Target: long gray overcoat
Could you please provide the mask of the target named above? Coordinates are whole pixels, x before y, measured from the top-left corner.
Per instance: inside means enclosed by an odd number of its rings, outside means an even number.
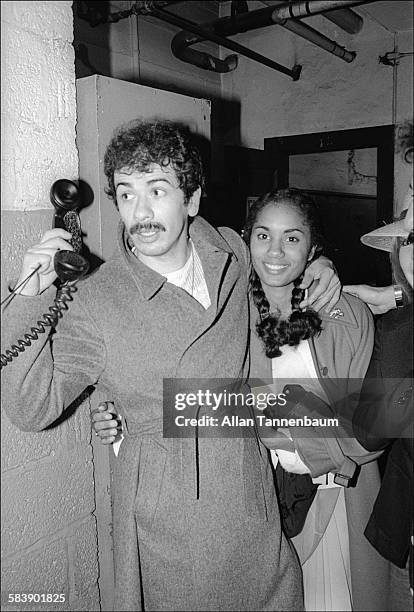
[[[125,246],[122,225],[115,255],[95,273],[79,284],[79,289],[51,339],[41,337],[3,371],[4,406],[11,420],[23,430],[38,431],[54,421],[88,385],[99,385],[125,419],[126,437],[121,446],[114,473],[114,538],[116,585],[115,610],[302,610],[301,571],[293,548],[282,533],[268,455],[255,437],[223,439],[164,438],[162,434],[163,379],[176,377],[245,379],[248,365],[247,251],[237,234],[228,229],[216,230],[200,218],[196,218],[189,229],[202,263],[212,303],[206,311],[193,298],[138,261]],[[53,300],[53,288],[34,298],[17,297],[6,312],[3,346],[20,337]]]

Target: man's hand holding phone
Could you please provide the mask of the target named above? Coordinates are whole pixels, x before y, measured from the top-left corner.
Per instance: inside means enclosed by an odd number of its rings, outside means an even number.
[[[46,231],[39,243],[29,248],[26,252],[24,257],[19,279],[15,287],[22,286],[15,292],[24,296],[35,296],[40,294],[49,287],[50,287],[57,277],[54,265],[54,257],[57,251],[62,250],[74,251],[69,241],[72,237],[70,233],[63,229],[59,228],[50,230]]]

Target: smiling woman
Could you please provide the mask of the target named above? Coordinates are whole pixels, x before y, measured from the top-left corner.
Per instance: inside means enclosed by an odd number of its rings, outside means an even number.
[[[373,322],[365,306],[357,299],[343,296],[329,314],[299,309],[303,296],[300,285],[304,272],[314,257],[319,255],[323,245],[318,210],[311,197],[293,188],[268,193],[253,204],[249,212],[244,237],[250,246],[252,266],[250,286],[254,314],[258,310],[258,318],[252,315],[250,381],[272,379],[272,392],[288,394],[287,406],[291,417],[336,416],[340,425],[324,429],[323,437],[320,429],[292,426],[275,428],[275,438],[263,437],[262,441],[269,448],[274,467],[285,530],[295,545],[303,570],[305,606],[306,610],[381,610],[387,583],[387,565],[363,537],[363,530],[379,485],[379,476],[374,454],[365,451],[347,430],[346,419],[338,407],[338,398],[357,396],[371,356],[373,337]],[[265,416],[273,418],[283,416],[280,407],[268,407],[264,411]],[[333,458],[331,443],[341,449],[340,455]],[[358,478],[354,472],[356,464],[370,463],[362,466]],[[352,412],[354,408],[350,399],[345,407]],[[355,486],[347,488],[351,477]]]
[[[280,355],[279,347],[284,344],[296,345],[303,339],[308,339],[320,330],[320,320],[317,314],[309,309],[303,311],[298,308],[304,296],[304,291],[299,289],[303,274],[308,264],[321,253],[323,241],[320,231],[319,213],[312,199],[296,190],[288,189],[271,192],[257,200],[250,209],[245,228],[244,237],[250,246],[253,270],[251,275],[252,297],[261,317],[256,328],[260,338],[264,341],[268,358]]]

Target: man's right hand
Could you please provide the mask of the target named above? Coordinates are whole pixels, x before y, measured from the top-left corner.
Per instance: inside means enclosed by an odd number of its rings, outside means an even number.
[[[122,428],[118,415],[116,414],[114,406],[112,402],[103,402],[92,414],[93,427],[95,434],[100,437],[102,444],[110,444],[114,442],[119,433]]]
[[[39,243],[28,249],[24,257],[19,279],[16,284],[16,287],[22,283],[24,284],[15,292],[25,296],[35,296],[40,294],[51,285],[56,280],[57,276],[54,267],[54,259],[55,253],[59,250],[68,250],[73,251],[72,245],[68,242],[72,237],[70,233],[60,228],[56,228],[51,230],[46,231]],[[27,282],[23,282],[38,266],[39,268]]]
[[[359,285],[351,285],[343,286],[343,292],[351,294],[357,297],[367,304],[373,314],[377,315],[385,313],[392,309],[396,308],[394,289],[393,285],[385,287],[376,287],[363,284]]]

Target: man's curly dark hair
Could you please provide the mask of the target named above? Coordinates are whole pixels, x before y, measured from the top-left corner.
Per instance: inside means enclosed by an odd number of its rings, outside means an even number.
[[[108,183],[106,191],[107,195],[116,202],[116,197],[114,181],[114,171],[149,172],[152,165],[156,164],[162,167],[170,165],[175,171],[180,187],[184,194],[186,205],[198,187],[204,190],[204,178],[202,162],[200,153],[196,145],[194,137],[188,127],[182,124],[165,120],[148,121],[137,119],[122,126],[115,132],[106,150],[104,161],[104,170]]]
[[[271,312],[270,307],[258,275],[252,266],[250,276],[250,292],[254,303],[259,313],[259,318],[256,324],[256,330],[265,347],[266,356],[270,358],[281,356],[280,347],[285,345],[296,346],[303,339],[307,339],[320,333],[322,328],[320,316],[313,309],[300,310],[299,305],[304,297],[304,290],[299,288],[303,275],[295,279],[291,302],[292,312],[287,320],[282,318],[279,310]],[[312,198],[296,189],[283,189],[268,192],[254,202],[249,211],[243,233],[243,237],[249,247],[253,226],[261,210],[271,203],[276,207],[281,203],[295,208],[301,215],[305,224],[310,229],[311,243],[315,248],[313,260],[317,258],[322,252],[323,238],[321,232],[321,223],[319,210]]]

